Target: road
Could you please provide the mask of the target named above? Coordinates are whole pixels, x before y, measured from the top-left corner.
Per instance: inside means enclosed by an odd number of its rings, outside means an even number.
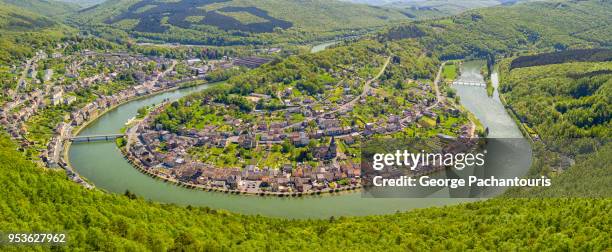
[[[389,64],[393,56],[389,56],[384,64],[382,68],[377,75],[365,82],[363,90],[361,94],[350,101],[340,106],[335,109],[322,114],[317,116],[306,117],[303,121],[292,124],[285,127],[282,129],[288,129],[299,125],[304,122],[308,122],[313,120],[317,118],[324,117],[327,115],[333,114],[342,111],[346,111],[353,107],[361,98],[365,97],[372,88],[371,83],[380,78],[385,71]]]
[[[21,75],[18,81],[18,84],[24,81],[30,68],[31,68],[32,64],[34,61],[38,56],[37,55],[33,57],[32,58],[27,60],[26,63],[25,67],[22,71]]]
[[[436,102],[427,108],[427,109],[431,109],[438,105],[445,97],[441,95],[440,89],[439,86],[440,81],[441,81],[443,69],[447,62],[445,61],[446,62],[442,62],[442,64],[440,66],[435,79],[433,83],[433,88],[435,92],[436,96]]]
[[[389,56],[386,61],[381,70],[375,77],[365,82],[364,88],[361,94],[354,99],[349,102],[344,104],[337,109],[329,112],[323,115],[329,114],[350,109],[351,108],[362,98],[366,96],[367,96],[368,92],[372,89],[371,84],[374,81],[380,78],[380,77],[384,72],[388,66],[390,62],[392,57],[390,56]]]
[[[440,85],[442,79],[442,75],[443,69],[447,62],[448,61],[444,61],[440,66],[437,73],[433,83],[433,87],[436,97],[436,101],[431,105],[426,108],[428,110],[432,109],[439,105],[439,103],[446,99],[442,94],[441,94],[439,85]],[[474,137],[475,136],[476,126],[475,121],[474,123],[471,119],[470,122],[470,126],[471,128],[469,134],[470,138]],[[411,118],[412,117],[406,117],[402,119],[399,122],[404,123],[408,122]]]

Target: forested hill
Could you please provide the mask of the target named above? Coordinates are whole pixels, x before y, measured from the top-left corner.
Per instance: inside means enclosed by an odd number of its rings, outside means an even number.
[[[40,15],[47,16],[56,16],[70,13],[80,8],[76,4],[53,0],[0,0],[0,5],[3,9],[7,5],[9,5],[25,9],[27,11],[36,13]]]
[[[109,36],[122,36],[125,40],[129,36],[144,41],[156,41],[219,45],[246,44],[269,42],[293,42],[311,39],[316,36],[350,35],[355,30],[361,30],[384,25],[397,21],[408,20],[408,17],[395,10],[330,0],[312,0],[308,1],[292,0],[186,0],[172,1],[150,0],[131,1],[125,0],[111,0],[97,6],[80,11],[74,18],[76,22],[91,29],[95,33],[105,34]]]
[[[374,0],[369,2],[381,2],[382,6],[399,9],[403,12],[413,16],[419,19],[424,19],[441,17],[455,15],[472,9],[503,5],[511,5],[522,2],[531,1],[535,0],[410,0],[388,1],[378,1]],[[351,0],[354,1],[361,1],[359,0]]]
[[[517,118],[517,122],[534,141],[535,162],[529,175],[536,176],[546,175],[553,178],[553,186],[549,188],[523,188],[511,191],[509,195],[549,196],[610,197],[612,181],[610,174],[612,170],[612,141],[612,114],[612,64],[610,50],[578,50],[505,59],[499,65],[501,84],[499,90],[508,107]]]
[[[394,28],[384,35],[384,39],[418,38],[432,50],[438,52],[443,59],[461,58],[470,55],[481,57],[493,55],[509,55],[515,53],[524,53],[560,50],[565,50],[569,48],[612,47],[612,18],[612,1],[588,0],[586,1],[559,1],[535,2],[473,10],[457,16],[436,20],[419,22],[415,24],[402,25]]]
[[[30,11],[21,7],[4,3],[0,0],[0,62],[3,66],[13,60],[31,56],[34,51],[43,47],[52,45],[51,41],[57,41],[64,37],[67,33],[72,33],[72,29],[52,19]]]
[[[0,29],[7,32],[12,31],[20,32],[40,30],[43,29],[48,28],[56,24],[56,22],[37,14],[18,7],[0,2],[0,21]]]

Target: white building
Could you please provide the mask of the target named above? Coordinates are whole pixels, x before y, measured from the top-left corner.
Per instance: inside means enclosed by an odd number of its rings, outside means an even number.
[[[63,101],[63,91],[59,90],[61,91],[58,91],[52,95],[51,100],[52,105],[56,106],[61,104]]]

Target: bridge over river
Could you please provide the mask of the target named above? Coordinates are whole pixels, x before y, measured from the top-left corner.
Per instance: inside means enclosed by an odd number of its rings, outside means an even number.
[[[459,77],[452,82],[452,86],[465,86],[486,87],[487,85],[485,79],[481,72],[480,68],[482,61],[467,61],[460,64],[461,71]]]
[[[452,85],[458,85],[471,86],[475,86],[486,87],[486,83],[485,83],[481,81],[467,81],[457,80],[453,82]]]
[[[103,135],[81,135],[74,137],[68,139],[72,142],[85,142],[106,141],[111,141],[124,136],[124,134],[107,134]]]

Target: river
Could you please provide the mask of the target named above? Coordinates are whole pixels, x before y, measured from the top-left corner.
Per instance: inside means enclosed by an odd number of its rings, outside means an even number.
[[[88,180],[98,188],[109,192],[121,194],[128,190],[147,199],[155,201],[183,205],[205,206],[217,209],[225,209],[232,212],[291,218],[328,218],[332,216],[355,216],[379,214],[386,214],[418,208],[455,204],[468,201],[472,201],[476,199],[450,198],[386,198],[382,199],[372,198],[365,198],[358,192],[347,192],[339,194],[290,198],[268,197],[237,195],[188,189],[154,179],[139,172],[126,161],[114,142],[97,142],[93,143],[74,143],[69,150],[69,159],[71,164],[80,175]],[[136,115],[139,108],[159,103],[166,99],[174,100],[196,91],[208,88],[210,84],[198,87],[173,91],[126,103],[103,115],[82,131],[79,135],[89,135],[118,133],[127,121]],[[464,105],[469,109],[489,127],[492,134],[514,136],[518,131],[498,100],[487,98],[485,89],[478,90],[467,87],[457,89]],[[499,107],[502,109],[488,110],[494,107]]]
[[[457,85],[454,87],[460,97],[461,103],[470,111],[477,116],[480,121],[489,129],[489,138],[523,138],[523,137],[518,127],[507,113],[499,98],[498,90],[499,82],[498,73],[494,72],[491,77],[492,85],[496,88],[493,97],[488,97],[486,89],[481,87]],[[483,78],[480,72],[481,67],[485,64],[485,61],[479,60],[469,61],[463,63],[461,69],[461,75],[458,80],[467,82],[474,81],[482,81]]]
[[[341,41],[337,41],[337,40],[335,41],[330,41],[320,44],[316,45],[312,47],[310,52],[312,53],[316,53],[322,51],[331,46],[339,43]]]

